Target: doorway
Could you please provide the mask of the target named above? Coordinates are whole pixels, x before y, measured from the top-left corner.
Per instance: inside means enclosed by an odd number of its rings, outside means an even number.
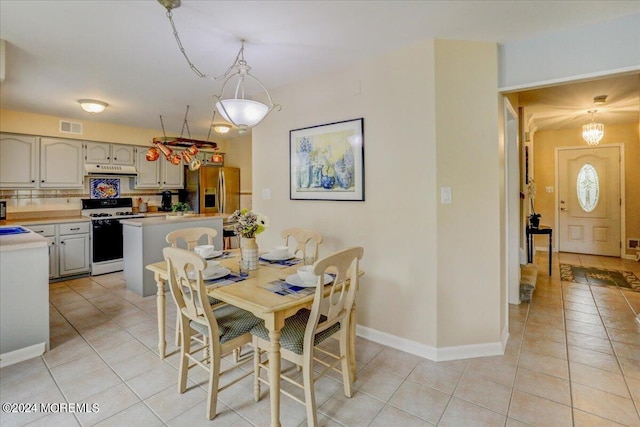
[[[622,198],[621,193],[621,146],[570,148],[558,148],[556,153],[558,198],[557,202],[558,222],[558,248],[560,252],[567,252],[620,257],[621,253]]]

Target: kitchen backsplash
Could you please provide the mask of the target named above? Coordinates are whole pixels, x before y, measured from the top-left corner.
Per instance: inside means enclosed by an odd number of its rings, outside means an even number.
[[[81,199],[86,198],[90,198],[90,193],[89,184],[90,178],[86,177],[84,181],[84,189],[44,190],[0,190],[0,200],[7,200],[7,213],[33,211],[31,210],[45,211],[68,210],[77,210],[81,209]],[[141,198],[151,206],[160,206],[161,202],[160,190],[137,190],[130,188],[130,179],[126,178],[120,178],[120,193],[119,197],[132,197],[134,201],[134,206],[138,206],[138,198]],[[174,194],[173,199],[174,203],[178,201],[178,196]],[[178,190],[171,190],[176,193]]]

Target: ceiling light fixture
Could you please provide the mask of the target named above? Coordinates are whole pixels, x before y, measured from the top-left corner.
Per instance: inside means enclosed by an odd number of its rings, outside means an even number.
[[[604,134],[604,125],[601,123],[596,123],[593,116],[598,110],[589,110],[588,113],[591,114],[592,119],[591,122],[582,126],[582,136],[585,141],[590,145],[598,145],[602,139]]]
[[[231,128],[231,126],[227,124],[221,123],[217,124],[214,124],[213,126],[213,130],[218,133],[221,134],[225,134],[229,132]]]
[[[216,107],[223,118],[237,128],[240,134],[245,133],[248,129],[257,125],[274,109],[281,109],[280,105],[274,104],[270,95],[264,84],[250,73],[251,68],[244,58],[244,47],[245,39],[241,40],[241,46],[233,63],[222,76],[212,77],[201,72],[189,59],[179,37],[172,15],[172,10],[180,6],[180,0],[157,0],[165,8],[178,46],[193,72],[199,77],[215,80],[224,79],[220,93],[214,96]],[[253,87],[265,92],[269,105],[246,98],[250,89],[247,87],[250,82]],[[225,89],[233,80],[235,87],[233,97],[223,99],[225,95]]]
[[[107,103],[102,101],[90,99],[81,99],[77,101],[79,102],[82,109],[87,112],[94,114],[101,113],[105,110],[108,105]]]

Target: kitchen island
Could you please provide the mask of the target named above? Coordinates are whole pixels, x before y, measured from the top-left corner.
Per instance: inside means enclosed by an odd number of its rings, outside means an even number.
[[[39,356],[49,349],[49,244],[46,238],[24,227],[1,227],[0,240],[0,367],[6,366]]]
[[[153,273],[145,268],[145,266],[163,260],[163,248],[169,246],[165,238],[168,233],[180,229],[195,227],[205,227],[217,229],[218,234],[214,239],[214,245],[218,250],[223,248],[223,220],[229,216],[225,214],[201,214],[191,216],[175,217],[157,216],[146,218],[138,218],[122,220],[123,230],[124,273],[127,289],[141,296],[147,296],[156,294],[157,288]],[[206,243],[203,237],[202,244]]]

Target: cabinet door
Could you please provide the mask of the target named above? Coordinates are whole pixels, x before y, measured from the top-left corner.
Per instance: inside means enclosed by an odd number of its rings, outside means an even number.
[[[174,165],[165,159],[163,158],[161,159],[163,172],[162,177],[162,184],[161,188],[166,189],[182,189],[184,180],[184,167],[182,163],[178,165]]]
[[[135,147],[126,145],[112,144],[111,147],[111,163],[119,165],[135,165]]]
[[[37,139],[33,136],[6,134],[0,134],[0,188],[36,188],[37,182]]]
[[[161,159],[154,161],[146,161],[146,155],[147,147],[139,147],[136,151],[136,162],[138,174],[135,179],[135,189],[159,189],[161,184],[160,177],[160,165]]]
[[[81,141],[50,138],[41,138],[40,151],[40,182],[39,184],[41,188],[83,188],[83,149]]]
[[[76,235],[59,236],[59,276],[88,272],[90,267],[89,234],[78,234]]]
[[[106,164],[110,163],[111,155],[111,145],[107,143],[93,142],[85,142],[85,162],[91,164]]]

